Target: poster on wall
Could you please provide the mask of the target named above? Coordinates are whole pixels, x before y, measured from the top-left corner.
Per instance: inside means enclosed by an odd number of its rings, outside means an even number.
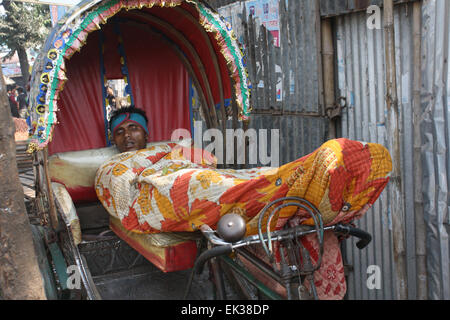
[[[16,77],[21,76],[21,72],[20,65],[15,63],[11,63],[13,64],[2,64],[1,66],[3,75],[9,77]]]
[[[58,21],[64,16],[69,9],[70,8],[66,6],[54,5],[50,5],[50,13],[52,24],[52,26],[55,26]]]
[[[280,40],[279,9],[279,0],[248,0],[245,2],[237,2],[218,8],[218,12],[224,19],[230,23],[234,31],[239,42],[245,46],[244,35],[245,30],[242,23],[244,8],[245,8],[246,15],[252,15],[256,26],[263,24],[273,37],[273,44],[276,49],[280,50]],[[282,71],[280,65],[275,64],[275,71],[277,79],[276,86],[276,101],[282,101],[283,95]],[[254,84],[255,87],[262,88],[266,87],[262,78],[263,66],[259,60],[255,62],[257,77],[260,81]]]
[[[219,14],[229,23],[230,23],[237,38],[240,43],[244,43],[244,31],[243,26],[241,22],[241,18],[243,9],[243,6],[241,2],[237,2],[221,7],[218,10]]]
[[[274,44],[276,47],[280,47],[279,32],[279,7],[278,0],[251,0],[245,2],[246,12],[250,15],[252,15],[260,20],[261,24],[263,24],[272,35],[273,37]]]
[[[249,0],[245,2],[245,8],[248,15],[252,15],[255,20],[264,25],[267,29],[272,34],[275,47],[280,47],[279,32],[280,34],[279,19],[279,0]],[[232,25],[233,29],[237,36],[239,41],[243,43],[243,31],[242,24],[240,22],[242,18],[243,7],[243,3],[239,2],[237,2],[221,7],[218,10],[219,14]]]

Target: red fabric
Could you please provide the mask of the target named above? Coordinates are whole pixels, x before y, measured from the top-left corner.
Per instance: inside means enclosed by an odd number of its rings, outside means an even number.
[[[231,82],[229,77],[229,73],[226,61],[224,57],[221,53],[221,49],[217,43],[217,41],[215,38],[215,34],[211,32],[207,32],[207,34],[216,54],[222,79],[223,90],[225,99],[231,98]],[[184,3],[180,6],[195,18],[194,19],[198,21],[199,17],[198,11],[194,7],[187,4],[188,3]],[[204,41],[199,41],[200,39],[198,35],[194,35],[191,33],[186,35],[194,42],[198,52],[199,46],[204,46]],[[213,89],[213,94],[215,98],[215,104],[219,103],[219,91],[218,93],[219,88],[217,86],[217,89]],[[200,52],[202,52],[202,56],[208,55],[210,53],[204,50]],[[218,83],[215,80],[214,83]]]
[[[196,27],[186,15],[191,15],[194,20],[198,21],[198,12],[189,5],[184,2],[179,9],[185,10],[184,15],[167,8],[154,7],[150,9],[146,8],[145,11],[149,11],[151,15],[168,23],[167,24],[156,22],[144,16],[136,16],[133,11],[119,13],[119,15],[135,21],[140,21],[152,26],[152,28],[160,32],[164,33],[166,37],[176,44],[187,58],[191,65],[209,104],[207,86],[201,74],[206,74],[206,81],[209,82],[214,105],[220,104],[220,90],[215,68],[213,62],[210,49],[205,42],[205,38],[202,34],[202,26]],[[231,96],[231,84],[226,60],[223,56],[213,33],[207,33],[207,37],[215,52],[213,53],[217,58],[223,86],[224,98],[228,100]],[[191,51],[185,43],[185,41],[189,42],[193,47],[202,62],[204,70],[200,69],[200,66]],[[185,40],[181,39],[173,32],[174,28],[177,32],[182,34]]]
[[[53,139],[49,145],[49,154],[60,152],[98,148],[106,146],[106,140],[105,136],[100,73],[99,44],[98,32],[89,35],[88,41],[81,51],[77,53],[68,61],[66,61],[66,77],[68,78],[63,90],[59,96],[58,107],[59,111],[56,114],[58,124],[54,127]]]
[[[149,141],[158,141],[169,140],[173,131],[179,128],[184,128],[190,131],[191,127],[190,120],[188,75],[182,63],[174,52],[165,43],[139,27],[121,25],[121,33],[126,35],[123,39],[126,52],[131,85],[135,105],[145,110],[149,120],[148,126],[150,134]]]
[[[113,27],[111,24],[107,24],[102,30],[104,35],[104,41],[103,43],[104,47],[103,58],[105,69],[105,77],[108,79],[122,79],[123,77],[121,70],[120,59],[120,55],[118,49],[118,38],[116,33],[114,33]]]
[[[322,257],[321,267],[314,273],[314,282],[317,292],[319,300],[343,300],[347,289],[344,272],[344,267],[339,242],[335,234],[331,231],[324,232],[324,251]],[[245,266],[257,279],[283,297],[287,299],[287,292],[285,287],[281,284],[256,267],[253,263],[241,256],[239,257]],[[320,251],[316,234],[311,234],[300,238],[301,243],[310,255],[312,264],[316,265],[318,257]],[[248,248],[253,254],[269,264],[267,256],[260,245],[255,245]],[[279,242],[275,242],[276,257],[277,265],[281,261],[279,248],[280,246]],[[306,280],[304,284],[310,291],[310,283]]]
[[[183,34],[186,38],[193,46],[204,66],[207,80],[211,87],[211,91],[215,105],[220,102],[220,92],[218,84],[217,76],[211,56],[210,50],[205,42],[205,37],[201,34],[203,31],[202,26],[196,26],[191,23],[189,19],[182,15],[175,14],[169,10],[163,8],[155,7],[151,9],[153,15],[157,16],[163,20],[169,22],[170,26]],[[197,76],[204,89],[206,90],[206,84],[202,81],[201,72],[195,62],[195,58],[191,55],[187,49],[184,49],[185,54],[190,57],[191,62],[196,70]],[[180,47],[184,47],[183,42],[177,41]],[[225,82],[230,83],[229,77],[227,77]],[[195,16],[196,21],[198,18],[198,12]],[[222,54],[217,58],[221,58],[224,60]],[[227,71],[225,71],[225,76],[229,76]],[[205,91],[205,95],[207,99],[207,92]],[[216,39],[212,42],[216,43]],[[220,52],[220,50],[216,50],[216,52]]]
[[[98,198],[94,188],[92,187],[75,186],[73,187],[65,185],[64,183],[56,178],[52,178],[51,181],[54,182],[62,184],[66,187],[66,189],[70,196],[74,204],[92,203],[98,201]]]
[[[149,141],[156,141],[169,140],[173,131],[178,128],[191,129],[190,120],[188,75],[182,63],[173,51],[161,41],[153,37],[143,29],[136,27],[125,26],[121,23],[121,33],[123,38],[134,101],[136,106],[145,110],[149,119]],[[80,52],[75,54],[66,64],[67,71],[66,75],[68,79],[58,101],[57,120],[60,124],[55,126],[52,140],[49,146],[49,154],[71,151],[100,148],[106,146],[100,72],[100,61],[99,32],[94,32],[89,35],[87,42]],[[105,48],[108,52],[104,56],[105,69],[109,77],[116,77],[120,66],[116,47],[117,41],[110,27],[105,29]]]
[[[314,281],[319,299],[324,300],[339,300],[343,299],[347,289],[346,285],[343,262],[339,242],[335,234],[331,231],[326,231],[324,234],[324,249],[321,266],[314,274]],[[320,250],[316,235],[312,234],[301,238],[302,245],[308,250],[314,265],[316,264]],[[306,282],[306,286],[309,288],[310,284]]]
[[[156,252],[160,250],[152,251],[152,247],[145,245],[145,241],[139,241],[139,237],[145,237],[145,235],[134,236],[133,238],[130,237],[125,229],[121,226],[120,221],[117,223],[110,219],[110,229],[119,237],[162,271],[165,272],[171,272],[185,270],[192,268],[194,265],[197,254],[197,246],[195,241],[186,241],[164,248],[162,256]]]

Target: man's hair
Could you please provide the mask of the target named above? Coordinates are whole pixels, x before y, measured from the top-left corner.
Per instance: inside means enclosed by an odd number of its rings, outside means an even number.
[[[120,115],[126,113],[136,113],[142,115],[147,123],[148,123],[148,119],[144,110],[137,108],[132,105],[128,107],[119,108],[121,109],[116,109],[111,115],[109,122],[109,128],[112,132],[112,130],[111,126],[114,119]]]

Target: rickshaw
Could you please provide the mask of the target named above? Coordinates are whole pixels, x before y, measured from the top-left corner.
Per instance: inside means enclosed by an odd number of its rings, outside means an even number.
[[[204,0],[84,0],[69,11],[52,30],[33,68],[31,83],[29,114],[30,140],[28,151],[33,154],[36,194],[32,209],[40,219],[40,224],[33,226],[47,295],[51,299],[282,299],[318,299],[313,274],[320,268],[324,245],[324,233],[328,230],[341,235],[351,235],[361,238],[358,247],[363,248],[371,241],[371,235],[349,225],[337,224],[326,227],[317,208],[305,199],[294,197],[284,197],[268,203],[261,212],[258,224],[258,234],[245,237],[242,232],[242,221],[234,214],[224,215],[215,229],[205,224],[196,232],[141,234],[130,232],[109,216],[98,200],[94,188],[95,173],[101,163],[117,152],[112,143],[107,123],[113,106],[108,89],[113,81],[118,81],[121,105],[136,105],[146,110],[152,132],[148,146],[163,141],[170,141],[172,132],[181,127],[193,133],[194,121],[203,121],[207,127],[224,131],[231,121],[233,128],[248,120],[250,109],[250,84],[247,77],[244,54],[229,25]],[[270,221],[276,212],[287,206],[296,207],[308,213],[313,221],[312,225],[299,225],[270,231]],[[306,236],[316,237],[318,245],[316,257],[312,258],[300,239]]]

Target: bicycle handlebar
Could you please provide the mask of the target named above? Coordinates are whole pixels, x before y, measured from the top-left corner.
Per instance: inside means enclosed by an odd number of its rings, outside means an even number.
[[[354,236],[360,239],[356,244],[359,249],[363,249],[371,242],[372,238],[371,234],[361,229],[341,224],[334,225],[322,228],[324,231],[328,230],[332,230],[337,233]],[[216,232],[206,225],[202,225],[200,228],[205,237],[212,243],[219,246],[231,246],[232,249],[261,242],[260,238],[256,235],[248,237],[235,243],[229,243],[214,234]],[[289,230],[279,230],[271,232],[271,236],[273,240],[280,240],[286,236],[290,236],[294,235],[299,236],[314,233],[317,231],[309,226],[304,226],[300,225]],[[263,240],[263,241],[267,241],[267,234]]]
[[[217,246],[203,252],[196,260],[193,268],[197,274],[201,274],[203,270],[204,264],[209,260],[215,257],[231,253],[233,249],[231,245],[220,245],[222,246]]]
[[[371,242],[372,238],[372,236],[367,232],[358,228],[352,227],[348,225],[337,224],[336,226],[335,224],[335,232],[342,233],[346,235],[349,235],[354,236],[360,239],[356,244],[356,245],[359,249],[363,249],[364,248]]]
[[[255,236],[251,236],[234,243],[230,243],[215,235],[215,231],[211,229],[208,225],[205,224],[200,227],[200,229],[209,242],[216,245],[216,246],[205,251],[199,255],[195,262],[185,295],[185,299],[189,292],[194,274],[200,274],[203,272],[204,264],[209,260],[216,257],[232,253],[233,249],[242,246],[251,244],[255,242],[261,243],[270,239],[270,235],[263,236],[256,240]],[[332,230],[337,233],[354,236],[360,239],[355,245],[360,249],[364,248],[372,241],[372,236],[367,232],[358,228],[352,227],[348,225],[338,224],[332,226],[324,227],[321,224],[322,235],[324,230]],[[308,226],[299,226],[286,230],[280,230],[269,233],[277,239],[273,240],[279,240],[290,237],[293,235],[298,236],[314,233],[318,231],[313,228],[305,229]]]

